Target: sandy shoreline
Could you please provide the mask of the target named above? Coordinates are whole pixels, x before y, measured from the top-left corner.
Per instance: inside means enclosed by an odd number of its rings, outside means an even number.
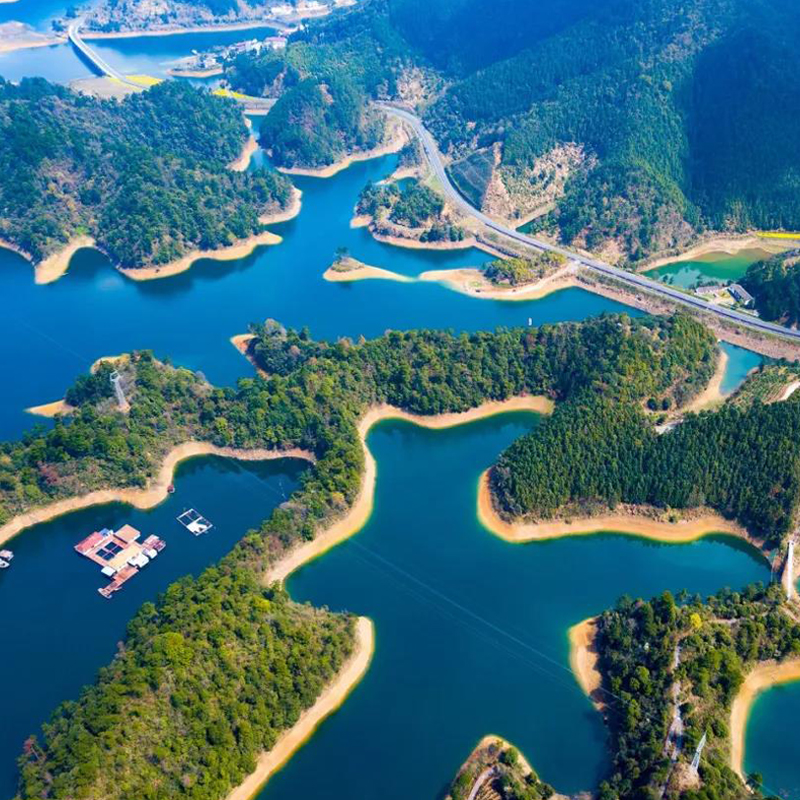
[[[358,431],[365,458],[365,468],[357,498],[345,515],[334,522],[312,540],[290,551],[270,568],[264,579],[267,584],[284,581],[287,576],[305,564],[313,560],[359,531],[365,525],[372,513],[377,472],[376,463],[366,444],[366,437],[371,427],[385,420],[394,419],[404,420],[428,429],[443,429],[514,411],[529,411],[539,413],[549,413],[553,402],[542,396],[513,397],[505,401],[492,401],[465,412],[450,413],[428,416],[415,415],[387,405],[374,406],[367,411],[358,424]]]
[[[376,241],[397,247],[416,250],[449,251],[472,249],[477,246],[477,242],[475,238],[471,237],[458,241],[438,241],[424,242],[419,240],[383,234],[374,231],[370,231],[371,235]],[[361,220],[357,216],[356,220]]]
[[[203,259],[209,259],[217,261],[230,261],[244,258],[252,254],[257,247],[267,245],[276,245],[281,242],[282,238],[270,232],[266,231],[250,237],[230,246],[213,250],[194,250],[177,260],[161,266],[157,266],[130,268],[119,267],[118,271],[130,279],[138,281],[146,281],[170,277],[184,272],[190,269],[196,261]]]
[[[539,299],[562,289],[579,286],[574,276],[574,268],[567,266],[535,283],[518,287],[499,287],[492,284],[479,269],[469,268],[425,271],[419,277],[419,281],[435,281],[463,294],[484,299],[511,301],[521,301]]]
[[[604,705],[602,701],[602,676],[599,670],[599,654],[595,648],[595,641],[597,634],[597,618],[591,617],[572,627],[568,631],[568,637],[570,645],[569,662],[576,679],[584,693],[590,698],[597,709],[602,711]]]
[[[256,769],[237,787],[227,795],[226,800],[251,800],[264,785],[271,775],[282,767],[291,757],[313,734],[322,721],[339,708],[367,671],[374,651],[374,625],[368,618],[358,617],[356,629],[356,644],[354,652],[343,668],[317,699],[313,706],[303,712],[293,727],[282,734],[270,751],[263,753],[258,757]]]
[[[238,158],[231,162],[227,167],[234,171],[241,172],[245,171],[249,165],[252,156],[258,149],[258,143],[256,137],[251,134],[244,145],[241,153]]]
[[[727,353],[719,347],[718,352],[717,365],[714,374],[705,389],[686,406],[678,411],[683,412],[697,412],[715,407],[724,401],[725,397],[722,393],[721,388],[727,368],[729,360]]]
[[[566,536],[589,535],[605,532],[626,534],[665,543],[690,543],[711,534],[720,533],[741,538],[763,554],[760,544],[740,525],[710,510],[705,510],[696,516],[672,522],[649,518],[643,515],[630,513],[611,513],[571,520],[554,519],[541,522],[508,522],[500,517],[494,506],[489,481],[488,469],[479,478],[478,505],[478,519],[490,532],[511,543],[522,543],[555,539]]]
[[[288,221],[296,217],[300,214],[302,206],[302,191],[292,186],[292,197],[290,203],[286,209],[263,215],[259,217],[260,224],[269,225],[276,224]]]
[[[415,282],[415,278],[360,262],[354,259],[347,259],[352,267],[344,271],[335,269],[333,265],[323,273],[323,279],[330,282],[351,282],[370,279],[381,279],[407,283]]]
[[[351,154],[339,161],[326,167],[314,168],[286,167],[277,167],[278,171],[288,175],[324,178],[332,177],[355,163],[372,159],[398,152],[408,141],[408,134],[402,124],[398,123],[389,141],[368,151],[362,151]]]
[[[229,340],[239,353],[247,359],[253,367],[258,375],[263,378],[269,378],[268,373],[260,367],[248,352],[248,348],[250,341],[255,338],[254,334],[247,333],[232,336]]]
[[[772,243],[756,234],[746,234],[741,236],[730,236],[720,235],[699,243],[676,255],[658,258],[643,265],[638,271],[645,273],[663,266],[673,263],[700,260],[707,256],[714,254],[733,256],[744,250],[760,250],[777,253],[787,249],[787,245],[781,245]]]
[[[28,527],[48,521],[73,511],[111,502],[127,503],[139,509],[150,509],[168,497],[168,487],[172,482],[176,467],[182,461],[199,456],[214,455],[244,461],[262,461],[286,458],[302,459],[313,463],[316,459],[313,453],[296,448],[281,451],[258,448],[247,450],[216,446],[205,442],[191,441],[174,447],[166,456],[156,476],[145,489],[103,489],[93,491],[81,496],[57,501],[16,516],[0,528],[0,544],[12,538]]]
[[[28,408],[24,410],[29,414],[51,418],[61,415],[68,415],[74,411],[74,407],[68,405],[64,399]]]
[[[731,767],[744,782],[744,770],[745,736],[747,723],[754,703],[760,694],[771,687],[800,680],[800,658],[795,658],[780,663],[768,662],[758,665],[747,675],[732,704],[730,722],[731,748]]]
[[[92,248],[96,246],[93,238],[88,236],[79,236],[70,241],[65,247],[49,256],[34,266],[34,279],[36,284],[42,285],[54,282],[66,273],[73,255],[79,250],[85,248]],[[0,240],[0,247],[15,252],[30,263],[33,263],[33,257],[21,248],[9,242]]]

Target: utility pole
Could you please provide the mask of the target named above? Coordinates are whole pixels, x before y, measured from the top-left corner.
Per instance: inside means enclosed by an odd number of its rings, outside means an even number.
[[[697,747],[691,765],[691,769],[695,776],[697,777],[701,755],[707,740],[707,734],[704,733]]]

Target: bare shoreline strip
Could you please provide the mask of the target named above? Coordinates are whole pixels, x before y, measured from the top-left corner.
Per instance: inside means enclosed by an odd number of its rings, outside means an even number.
[[[324,178],[332,177],[355,163],[372,159],[398,152],[408,142],[408,134],[403,125],[398,123],[389,141],[370,150],[353,153],[326,167],[314,168],[286,167],[277,167],[278,171],[288,175]]]
[[[631,513],[611,513],[574,520],[549,520],[541,522],[509,522],[503,519],[494,508],[489,481],[489,469],[480,476],[479,482],[477,515],[480,522],[491,532],[510,543],[523,543],[556,539],[568,536],[587,535],[602,533],[619,533],[672,544],[693,542],[706,536],[718,533],[734,536],[745,541],[764,556],[761,546],[742,526],[709,510],[697,516],[672,523]]]
[[[372,513],[377,472],[376,463],[366,444],[366,437],[371,427],[385,420],[394,419],[404,420],[428,429],[443,429],[514,411],[528,411],[538,413],[550,413],[553,405],[551,399],[541,396],[521,396],[502,401],[492,401],[465,412],[423,416],[412,414],[388,405],[382,405],[371,407],[358,423],[358,431],[365,457],[365,468],[357,498],[345,515],[316,536],[313,540],[290,551],[270,568],[264,579],[267,584],[284,581],[291,573],[313,560],[362,529]]]
[[[600,698],[602,683],[602,676],[599,670],[599,654],[595,648],[595,644],[597,633],[597,618],[591,617],[571,627],[568,631],[568,636],[570,647],[569,660],[570,666],[577,681],[584,693],[590,698],[597,709],[603,711],[604,705]]]
[[[714,374],[703,392],[696,397],[684,408],[680,410],[681,413],[690,412],[697,412],[715,407],[725,399],[721,389],[726,372],[729,360],[727,353],[719,347],[718,352],[717,365]]]
[[[734,256],[740,252],[747,250],[762,250],[772,253],[780,253],[789,246],[776,244],[753,233],[740,236],[732,236],[718,235],[690,247],[686,250],[673,256],[660,257],[642,266],[638,271],[645,273],[673,263],[701,260],[706,256],[717,254],[728,256]]]
[[[34,279],[36,284],[43,285],[51,283],[57,280],[67,272],[71,259],[78,250],[85,248],[95,248],[95,240],[88,236],[80,236],[73,239],[60,250],[34,265]],[[9,242],[0,240],[0,247],[13,251],[29,262],[33,264],[33,257],[21,248]]]
[[[244,461],[262,461],[289,458],[302,459],[313,463],[316,459],[313,453],[297,448],[282,450],[252,449],[247,450],[216,446],[207,442],[191,441],[174,447],[166,456],[156,476],[145,489],[103,489],[93,491],[81,496],[57,501],[16,516],[0,528],[0,545],[31,526],[42,523],[71,512],[97,505],[115,502],[127,503],[139,509],[150,509],[168,497],[168,487],[172,481],[176,467],[182,461],[199,456],[214,455]]]
[[[209,259],[217,261],[232,261],[247,257],[252,254],[257,247],[265,245],[276,245],[283,241],[281,237],[268,231],[264,231],[229,246],[213,250],[196,250],[192,251],[181,258],[162,266],[137,267],[133,268],[118,267],[118,271],[130,279],[137,281],[147,281],[170,277],[188,271],[198,260]]]
[[[258,142],[255,136],[250,134],[244,145],[241,153],[238,158],[231,162],[227,167],[234,171],[241,172],[245,171],[249,165],[252,156],[258,149]]]
[[[374,651],[374,625],[368,618],[358,617],[356,629],[356,646],[354,652],[343,668],[317,699],[313,706],[302,713],[295,725],[280,736],[272,749],[259,755],[255,771],[227,795],[226,800],[249,800],[255,796],[273,774],[281,768],[291,757],[314,733],[323,720],[339,708],[367,671]]]
[[[60,415],[68,415],[74,411],[74,408],[66,403],[67,402],[63,399],[28,408],[24,410],[30,414],[49,418],[53,418]]]
[[[746,726],[754,703],[760,694],[772,687],[792,682],[800,681],[800,657],[778,663],[770,662],[759,664],[747,675],[732,704],[730,722],[731,750],[731,769],[745,782],[744,769],[745,741]]]

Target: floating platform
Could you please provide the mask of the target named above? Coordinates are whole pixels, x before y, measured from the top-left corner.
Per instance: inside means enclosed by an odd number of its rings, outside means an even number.
[[[190,531],[193,535],[198,536],[210,530],[214,525],[193,508],[185,511],[176,518],[178,522]]]
[[[76,545],[74,549],[80,554],[101,566],[101,573],[110,580],[107,586],[98,589],[99,593],[107,598],[120,589],[122,585],[135,575],[166,547],[166,542],[154,535],[149,536],[142,542],[138,541],[141,535],[138,530],[126,524],[116,532],[107,528],[94,532]]]

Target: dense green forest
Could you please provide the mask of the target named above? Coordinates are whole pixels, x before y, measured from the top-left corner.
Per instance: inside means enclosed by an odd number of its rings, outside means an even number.
[[[120,102],[95,100],[39,79],[25,79],[18,85],[0,80],[0,169],[5,177],[0,186],[0,238],[30,254],[36,263],[62,247],[73,237],[88,233],[117,265],[128,267],[167,263],[194,249],[216,249],[263,230],[259,216],[287,205],[292,190],[289,181],[273,171],[232,172],[225,166],[239,154],[248,135],[238,105],[178,81],[168,81]]]
[[[300,489],[256,530],[249,532],[224,560],[197,579],[178,582],[154,605],[146,605],[132,624],[123,650],[81,698],[62,707],[21,759],[20,797],[124,798],[218,797],[248,769],[255,754],[308,703],[350,650],[353,630],[345,619],[295,608],[277,592],[258,589],[257,582],[268,565],[296,542],[310,539],[347,509],[358,495],[364,463],[356,423],[370,405],[385,402],[421,415],[469,409],[483,402],[527,393],[550,395],[563,409],[580,408],[590,396],[619,406],[622,415],[649,400],[669,406],[702,389],[714,368],[715,339],[702,325],[684,316],[631,319],[621,314],[576,323],[458,335],[436,331],[390,332],[374,340],[321,342],[272,322],[253,326],[249,353],[267,376],[240,380],[235,388],[213,388],[200,375],[156,361],[148,352],[136,353],[114,365],[122,372],[131,405],[130,414],[120,414],[106,396],[103,375],[80,380],[68,395],[77,407],[72,418],[0,446],[0,520],[48,502],[106,486],[141,486],[155,473],[164,454],[177,443],[193,439],[236,447],[305,448],[318,460],[305,474]],[[737,477],[759,501],[763,513],[779,519],[789,490],[774,495],[774,476],[793,455],[788,451],[763,464],[750,461]],[[263,690],[292,663],[294,681],[276,696]],[[789,439],[795,404],[783,403],[782,427]],[[706,416],[686,423],[685,438],[693,438],[691,426],[704,424]],[[223,692],[201,690],[210,683],[226,686]],[[254,692],[264,703],[240,702]],[[753,408],[759,420],[771,411]],[[545,479],[559,485],[558,471]]]
[[[800,111],[800,57],[794,44],[800,31],[800,8],[789,0],[645,0],[502,2],[488,4],[473,0],[370,0],[351,12],[312,24],[293,38],[277,73],[273,55],[262,59],[264,67],[236,67],[233,83],[244,89],[273,87],[278,72],[309,78],[345,72],[371,97],[401,99],[418,106],[441,146],[453,159],[450,172],[472,201],[483,204],[490,180],[503,186],[508,198],[493,211],[512,218],[550,201],[556,206],[537,220],[533,230],[547,230],[566,244],[588,247],[619,263],[637,262],[656,252],[684,246],[705,229],[800,228],[799,135],[793,121]],[[557,191],[551,187],[556,172],[561,176]],[[494,164],[494,146],[499,147],[499,163]],[[564,158],[564,148],[570,148],[575,158]]]
[[[495,284],[504,285],[518,286],[540,280],[566,262],[566,258],[560,254],[547,251],[542,251],[531,257],[519,257],[493,260],[485,266],[484,275]]]
[[[711,507],[776,545],[791,528],[800,495],[800,404],[793,399],[778,404],[724,405],[719,411],[691,414],[671,432],[658,435],[640,403],[615,401],[603,396],[588,395],[560,407],[536,431],[511,445],[492,471],[492,485],[499,508],[508,515],[547,519],[558,514],[590,514],[594,506],[606,508],[622,503],[679,509]],[[648,407],[660,409],[669,407],[669,402],[650,397]]]
[[[800,250],[793,250],[786,253],[774,256],[766,261],[758,262],[750,266],[740,283],[753,295],[755,307],[761,317],[773,321],[777,321],[790,326],[797,326],[800,321],[800,270],[797,265],[800,260]]]
[[[358,84],[346,77],[336,75],[322,79],[308,78],[300,81],[280,97],[260,126],[260,144],[270,152],[274,163],[283,167],[322,167],[334,163],[352,151],[372,149],[383,141],[385,133],[385,117],[367,106],[365,93]]]
[[[666,785],[668,798],[679,795],[687,800],[737,800],[760,795],[757,778],[751,781],[752,795],[730,768],[729,720],[731,703],[746,674],[757,662],[800,656],[800,626],[785,610],[780,586],[753,586],[737,593],[726,589],[703,604],[699,598],[679,597],[679,606],[668,592],[649,602],[621,599],[616,608],[599,616],[597,646],[612,737],[613,764],[609,777],[599,786],[599,800],[661,796]],[[683,749],[673,770],[663,750],[673,712],[670,688],[675,680],[680,681],[679,703],[684,724]],[[699,766],[699,783],[687,779],[688,765],[704,732],[709,737]],[[677,647],[681,647],[677,670],[672,668]]]
[[[392,235],[397,233],[411,235],[423,242],[444,241],[462,241],[466,235],[462,227],[451,222],[445,214],[445,204],[443,198],[428,186],[413,179],[407,179],[401,184],[392,181],[378,184],[369,183],[361,192],[356,207],[356,214],[372,217],[371,228],[378,233]],[[395,226],[411,230],[398,230]]]

